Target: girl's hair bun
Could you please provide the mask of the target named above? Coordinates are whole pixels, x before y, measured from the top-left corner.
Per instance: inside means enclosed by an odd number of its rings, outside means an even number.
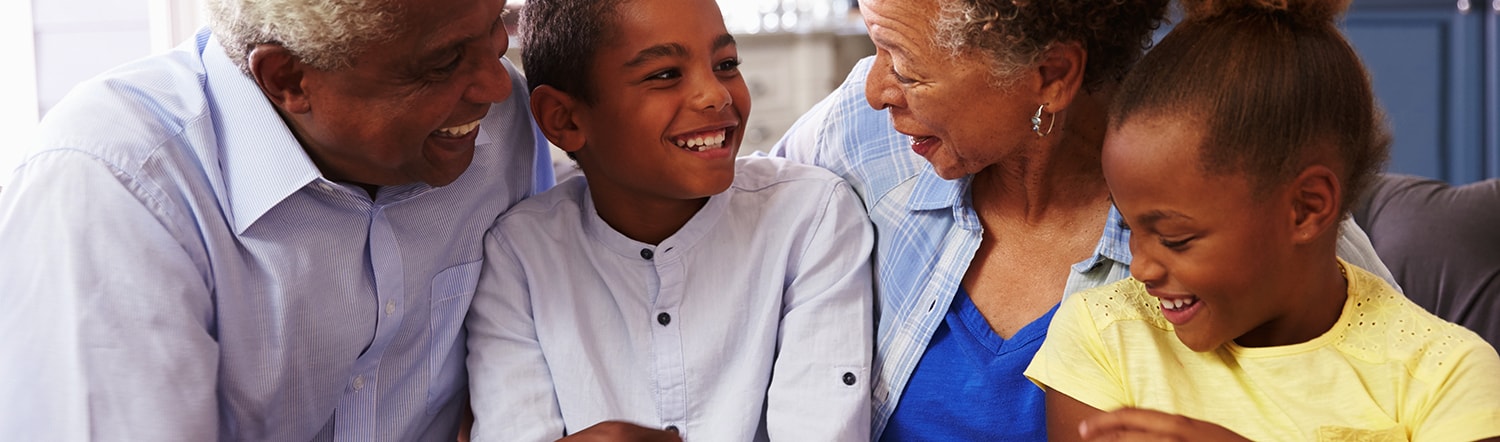
[[[1283,15],[1295,22],[1304,24],[1331,23],[1334,18],[1348,9],[1352,0],[1179,0],[1185,16],[1185,21],[1204,20],[1225,16]]]

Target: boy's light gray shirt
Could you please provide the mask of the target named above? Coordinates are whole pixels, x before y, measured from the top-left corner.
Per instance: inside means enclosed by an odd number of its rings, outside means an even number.
[[[584,178],[575,178],[520,204],[500,219],[486,238],[486,263],[468,321],[472,399],[477,419],[473,434],[476,440],[549,441],[606,420],[623,420],[652,428],[676,427],[685,440],[868,440],[873,308],[870,262],[874,233],[860,202],[846,182],[824,170],[775,158],[740,158],[733,186],[712,198],[683,228],[657,246],[635,241],[610,228],[596,213]]]

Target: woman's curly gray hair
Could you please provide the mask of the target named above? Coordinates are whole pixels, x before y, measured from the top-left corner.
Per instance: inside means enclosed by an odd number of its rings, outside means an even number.
[[[207,0],[211,28],[231,59],[248,74],[248,54],[258,44],[280,44],[303,62],[322,70],[335,70],[352,66],[353,59],[370,44],[381,42],[395,34],[397,6],[392,0]]]
[[[1049,46],[1057,42],[1077,42],[1088,52],[1083,81],[1085,90],[1096,90],[1104,84],[1119,82],[1150,45],[1152,33],[1160,24],[1166,13],[1169,0],[941,0],[942,7],[935,21],[937,45],[956,54],[975,49],[989,58],[998,85],[1005,86],[1014,81],[1022,70],[1034,64]]]

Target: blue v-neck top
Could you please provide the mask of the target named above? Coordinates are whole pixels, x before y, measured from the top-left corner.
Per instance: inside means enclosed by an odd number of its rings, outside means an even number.
[[[942,323],[935,332],[927,351],[920,360],[882,436],[881,441],[907,441],[1046,440],[1043,392],[1022,375],[1040,347],[1057,307],[1053,308],[1020,330],[1008,340],[996,334],[966,292],[960,287]]]

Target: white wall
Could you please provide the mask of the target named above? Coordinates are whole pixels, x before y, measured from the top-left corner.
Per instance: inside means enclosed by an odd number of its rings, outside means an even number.
[[[0,104],[0,134],[4,134],[5,140],[0,146],[0,187],[7,183],[25,147],[33,144],[38,113],[36,93],[35,59],[31,15],[31,5],[29,1],[0,1],[0,43],[0,60],[6,60],[10,66],[0,71]]]
[[[22,155],[35,143],[35,124],[77,84],[120,64],[171,48],[184,41],[203,23],[196,0],[0,0],[0,60],[6,60],[10,66],[0,73],[0,134],[5,134],[4,143],[0,145],[0,186],[7,182]]]

